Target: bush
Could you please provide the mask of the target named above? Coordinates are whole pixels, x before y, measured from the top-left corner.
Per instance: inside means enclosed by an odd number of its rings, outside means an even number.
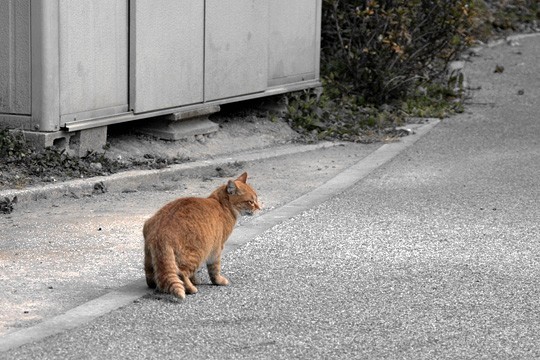
[[[11,134],[8,129],[0,129],[0,157],[4,162],[16,160],[23,158],[27,156],[33,152],[27,145],[22,133]]]
[[[299,93],[289,96],[288,119],[300,131],[321,138],[335,138],[359,141],[373,141],[374,137],[365,134],[380,135],[380,130],[400,125],[407,116],[424,116],[441,117],[462,110],[460,100],[463,93],[461,74],[446,74],[447,63],[456,57],[463,48],[473,42],[470,35],[474,11],[470,0],[323,0],[323,11],[321,57],[321,77],[324,89],[323,94]]]
[[[403,99],[411,88],[419,83],[426,82],[440,74],[446,69],[446,65],[472,40],[468,31],[471,27],[471,0],[323,0],[323,9],[321,71],[331,98],[354,95],[362,102],[379,105]]]

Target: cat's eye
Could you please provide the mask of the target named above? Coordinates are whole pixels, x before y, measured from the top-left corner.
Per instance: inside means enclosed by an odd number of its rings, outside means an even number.
[[[249,205],[254,205],[254,201],[250,200],[248,201]]]

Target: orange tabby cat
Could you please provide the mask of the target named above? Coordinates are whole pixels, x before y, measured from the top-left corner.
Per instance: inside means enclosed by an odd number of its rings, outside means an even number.
[[[192,294],[198,291],[194,284],[198,284],[194,275],[199,266],[205,261],[211,282],[216,285],[228,285],[228,280],[220,274],[220,267],[221,254],[224,244],[230,235],[236,222],[238,215],[250,215],[256,210],[260,209],[256,193],[246,182],[248,173],[243,173],[237,179],[219,187],[207,198],[180,198],[165,205],[152,217],[145,222],[143,230],[145,242],[145,264],[146,282],[150,288],[157,288],[162,291],[169,293],[181,299],[185,298],[185,293]]]

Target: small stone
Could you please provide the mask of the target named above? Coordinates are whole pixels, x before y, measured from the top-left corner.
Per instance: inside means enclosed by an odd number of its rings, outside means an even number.
[[[90,166],[92,169],[99,171],[102,170],[103,166],[101,163],[97,162],[94,163],[91,163]]]
[[[512,47],[519,46],[520,44],[519,42],[513,39],[508,39],[507,41],[507,45],[511,46]]]
[[[94,194],[105,193],[107,192],[107,189],[104,183],[102,182],[97,182],[99,183],[95,183],[93,187],[93,192]]]
[[[196,141],[197,141],[202,144],[206,143],[206,139],[204,135],[195,135],[195,137]]]

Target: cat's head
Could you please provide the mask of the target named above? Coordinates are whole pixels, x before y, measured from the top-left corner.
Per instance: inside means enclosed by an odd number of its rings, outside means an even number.
[[[226,191],[229,197],[229,201],[233,208],[235,210],[242,215],[253,215],[254,212],[261,209],[256,192],[250,185],[246,183],[247,179],[247,173],[244,173],[235,180],[229,180],[226,186]]]

